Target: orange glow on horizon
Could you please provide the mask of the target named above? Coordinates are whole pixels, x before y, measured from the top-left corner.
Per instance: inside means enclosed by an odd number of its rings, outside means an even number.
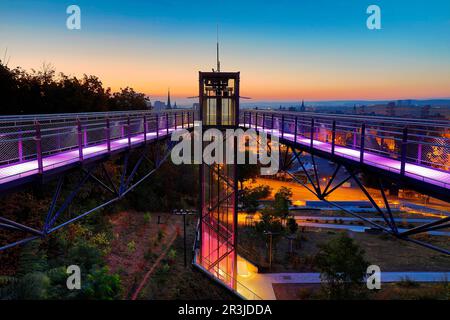
[[[288,70],[267,70],[266,72],[247,67],[241,68],[241,95],[253,98],[247,102],[258,101],[294,101],[357,100],[386,100],[440,98],[450,98],[450,79],[444,71],[434,75],[431,80],[393,73],[391,77],[387,69],[386,73],[363,81],[357,71],[330,74],[325,70],[309,70],[301,77]],[[170,88],[172,99],[179,100],[198,95],[198,71],[206,68],[194,65],[190,65],[188,60],[185,65],[179,64],[169,67],[160,65],[154,61],[118,61],[117,57],[113,55],[97,59],[76,59],[72,64],[70,59],[58,57],[49,61],[58,73],[62,72],[66,74],[80,77],[83,73],[98,76],[105,87],[110,87],[113,91],[117,91],[128,86],[151,97],[166,97],[168,88]],[[42,65],[41,58],[19,54],[15,55],[10,67],[20,66],[26,70],[34,69],[39,70]]]

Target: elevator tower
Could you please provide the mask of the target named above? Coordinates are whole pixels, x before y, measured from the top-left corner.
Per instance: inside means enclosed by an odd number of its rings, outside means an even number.
[[[200,250],[199,262],[209,273],[231,288],[236,290],[237,268],[237,225],[238,221],[237,210],[237,198],[238,190],[236,161],[232,163],[220,163],[206,164],[203,159],[200,166],[201,196]],[[200,119],[202,121],[203,131],[214,128],[222,131],[224,141],[220,144],[224,149],[227,145],[227,139],[234,139],[234,160],[236,160],[236,142],[234,137],[226,137],[225,129],[234,129],[239,126],[239,72],[217,72],[199,72],[199,79]],[[209,143],[202,143],[204,148]]]

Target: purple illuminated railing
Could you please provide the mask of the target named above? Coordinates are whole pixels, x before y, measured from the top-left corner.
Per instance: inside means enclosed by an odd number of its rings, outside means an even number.
[[[307,146],[312,150],[318,150],[357,161],[437,185],[450,188],[450,121],[444,120],[409,119],[372,116],[325,114],[305,112],[288,112],[257,110],[241,111],[240,124],[245,127],[272,132],[283,139],[288,140]]]
[[[140,143],[167,135],[177,128],[185,128],[192,127],[194,122],[197,118],[197,112],[190,110],[168,110],[163,112],[141,111],[97,113],[59,114],[10,116],[0,116],[0,184],[16,178],[43,172],[43,171],[117,150],[132,147]]]

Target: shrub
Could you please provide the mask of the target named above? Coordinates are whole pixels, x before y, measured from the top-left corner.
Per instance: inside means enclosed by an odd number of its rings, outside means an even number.
[[[175,261],[177,253],[175,249],[171,249],[168,254],[168,259],[170,263],[173,263]]]
[[[163,230],[160,229],[158,232],[158,234],[157,238],[158,242],[161,242],[164,238],[165,234]]]
[[[359,247],[355,242],[344,233],[342,233],[327,243],[319,246],[319,251],[316,257],[316,265],[320,272],[323,283],[323,290],[330,299],[349,299],[361,297],[362,292],[362,282],[366,274],[366,271],[369,264],[364,257],[364,250]]]
[[[151,216],[149,212],[145,212],[144,215],[144,221],[147,225],[151,220]]]
[[[410,288],[419,287],[420,285],[420,284],[414,281],[408,277],[403,277],[399,283],[398,281],[397,285],[400,287],[406,288]]]
[[[136,244],[134,240],[133,240],[131,241],[127,244],[128,251],[131,253],[134,253],[136,249]]]

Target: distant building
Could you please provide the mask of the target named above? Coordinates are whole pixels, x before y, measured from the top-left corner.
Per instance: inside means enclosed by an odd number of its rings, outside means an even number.
[[[154,104],[154,110],[159,111],[166,109],[166,104],[164,102],[160,101],[155,101]]]
[[[395,111],[396,103],[394,102],[389,102],[386,107],[386,112],[388,116],[394,117],[396,114],[396,109]]]
[[[397,101],[397,105],[402,106],[411,106],[413,105],[412,100],[408,99],[409,100],[399,100]]]
[[[363,116],[366,112],[366,105],[362,104],[359,108],[360,112],[360,114],[363,114]]]
[[[306,110],[304,102],[304,100],[302,100],[302,103],[300,108],[300,112],[305,112]]]
[[[431,107],[430,105],[426,105],[421,108],[421,118],[424,119],[429,119],[430,117],[430,111]]]
[[[168,103],[166,103],[162,101],[155,101],[153,105],[153,109],[157,111],[165,110],[168,109],[172,109],[170,94],[170,88],[168,91],[167,102]],[[174,108],[178,107],[177,106],[175,101]]]

